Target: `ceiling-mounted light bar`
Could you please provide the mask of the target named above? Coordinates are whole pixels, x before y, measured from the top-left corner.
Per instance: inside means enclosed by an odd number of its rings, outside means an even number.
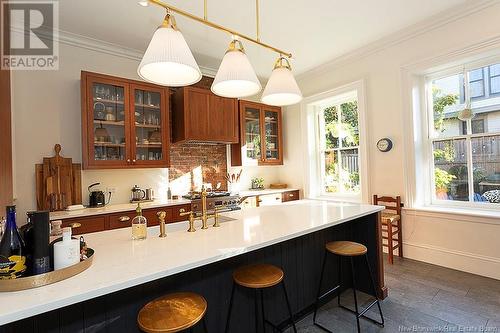
[[[292,54],[283,50],[281,50],[251,37],[220,25],[203,18],[197,16],[170,5],[158,0],[148,0],[149,2],[157,5],[191,19],[199,22],[206,25],[219,30],[224,31],[232,35],[236,35],[240,38],[247,40],[254,43],[290,58],[292,57]]]
[[[297,103],[302,99],[302,95],[291,71],[290,60],[291,54],[260,41],[259,0],[256,0],[256,39],[220,25],[209,21],[207,17],[207,0],[204,0],[204,13],[203,18],[194,15],[164,3],[159,0],[146,0],[166,9],[167,14],[163,23],[155,32],[138,69],[139,75],[146,80],[168,86],[184,86],[193,84],[199,81],[202,76],[198,66],[188,46],[179,30],[178,30],[171,12],[174,12],[208,26],[228,33],[232,35],[232,40],[223,58],[211,88],[213,93],[222,97],[239,98],[257,94],[262,88],[253,68],[245,53],[243,46],[239,38],[247,40],[278,53],[279,57],[275,64],[273,71],[264,91],[262,98],[263,102],[272,105],[284,106]]]

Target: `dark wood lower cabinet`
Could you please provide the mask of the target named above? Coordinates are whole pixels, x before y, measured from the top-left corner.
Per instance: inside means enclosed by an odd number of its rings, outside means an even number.
[[[176,291],[191,291],[201,294],[207,299],[208,305],[206,316],[209,332],[223,332],[228,308],[232,282],[232,272],[239,266],[250,263],[269,263],[284,268],[285,280],[293,312],[298,319],[312,312],[318,286],[325,243],[334,240],[351,240],[365,244],[368,249],[369,264],[373,272],[379,294],[383,296],[385,291],[381,253],[377,245],[378,225],[378,214],[373,214],[355,220],[218,262],[103,296],[39,315],[0,327],[0,333],[19,332],[139,332],[136,321],[139,310],[148,302],[159,296]],[[254,323],[254,315],[253,290],[237,288],[235,296],[230,332],[246,333],[255,332]],[[270,288],[263,293],[267,318],[274,323],[284,323],[287,317],[287,313],[283,294],[281,288]],[[324,292],[337,283],[337,258],[329,255],[323,283]],[[369,291],[369,277],[367,269],[362,259],[355,260],[356,282],[359,289],[365,292]],[[346,265],[342,271],[344,287],[349,288],[351,279]],[[345,316],[350,320],[355,320],[354,316],[346,311]]]
[[[110,214],[96,215],[87,217],[64,219],[61,227],[71,227],[73,235],[96,232],[121,228],[130,227],[132,220],[136,215],[135,210]],[[162,207],[143,209],[143,216],[148,220],[148,226],[155,226],[160,224],[157,215],[158,211],[165,211],[167,214],[166,219],[166,223],[172,223],[186,220],[186,217],[180,215],[180,213],[191,210],[191,204],[183,204],[172,206]]]

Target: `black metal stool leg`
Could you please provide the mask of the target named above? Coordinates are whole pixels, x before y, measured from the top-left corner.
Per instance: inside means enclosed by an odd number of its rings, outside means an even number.
[[[208,330],[206,321],[206,317],[203,318],[203,322],[202,325],[203,323],[203,328],[205,333],[208,333]]]
[[[359,311],[358,306],[356,290],[355,277],[355,273],[354,266],[353,257],[350,257],[351,268],[352,284],[352,288],[354,296],[355,308],[356,319],[357,325],[357,329],[358,333],[360,333],[360,332]]]
[[[263,289],[261,289],[260,292],[261,309],[262,317],[262,321],[263,333],[267,332],[266,331],[265,318],[264,301],[263,294]]]
[[[294,318],[288,296],[284,281],[281,281],[281,283],[285,297],[288,310],[290,318],[290,321],[292,325],[294,332],[295,333],[297,333],[297,331]]]
[[[235,289],[236,286],[234,282],[233,283],[230,300],[229,306],[228,313],[226,321],[225,331],[223,332],[227,333],[229,329],[230,320],[232,309],[234,295]]]
[[[342,283],[342,269],[341,271],[342,265],[342,258],[341,256],[337,256],[338,258],[338,281],[339,291],[337,297],[337,302],[339,307],[341,303],[340,302],[341,292],[340,287]]]
[[[317,296],[314,309],[313,319],[313,323],[316,323],[316,320],[318,308],[318,304],[320,300],[321,293],[321,289],[326,262],[328,252],[326,251],[325,251],[323,259],[321,271],[320,275],[320,279],[318,289]]]
[[[254,292],[254,304],[255,310],[254,308],[255,316],[255,332],[258,332],[259,328],[258,318],[258,289],[255,289]]]
[[[380,315],[381,319],[381,322],[378,322],[369,318],[367,319],[370,319],[379,325],[384,326],[384,319],[380,304],[380,302],[378,298],[375,286],[374,280],[369,262],[367,254],[365,254],[365,261],[369,272],[371,285],[372,289],[373,295],[376,299],[376,301]]]

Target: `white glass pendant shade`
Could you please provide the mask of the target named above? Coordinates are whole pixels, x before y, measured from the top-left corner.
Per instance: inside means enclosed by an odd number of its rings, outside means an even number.
[[[263,92],[261,100],[265,104],[277,106],[283,106],[295,104],[302,100],[302,94],[291,71],[288,61],[284,58],[279,58]],[[287,61],[285,65],[281,64],[283,60]]]
[[[138,75],[145,80],[156,84],[175,87],[191,85],[201,80],[202,76],[201,72],[181,32],[176,29],[174,18],[167,14],[164,23],[155,31],[141,62],[138,68]]]
[[[233,39],[228,50],[224,56],[215,78],[212,84],[211,89],[214,94],[224,97],[233,98],[245,97],[257,94],[262,88],[253,68],[248,59],[240,42]],[[236,43],[239,43],[239,47],[236,47]]]

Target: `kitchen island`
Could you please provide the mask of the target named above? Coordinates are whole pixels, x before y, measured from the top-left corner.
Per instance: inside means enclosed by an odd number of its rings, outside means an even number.
[[[84,235],[88,244],[95,252],[94,263],[89,269],[70,279],[49,286],[18,292],[0,293],[0,332],[21,331],[52,331],[71,332],[80,330],[121,332],[138,330],[135,320],[139,309],[151,299],[173,291],[186,290],[201,293],[208,301],[207,321],[211,332],[221,332],[227,311],[232,280],[232,271],[240,265],[256,262],[272,263],[283,268],[293,310],[297,317],[310,312],[316,294],[325,242],[336,240],[351,240],[361,242],[368,247],[370,264],[374,273],[379,297],[386,296],[383,275],[379,213],[384,207],[310,200],[301,200],[277,206],[254,208],[224,213],[225,220],[220,227],[188,233],[184,222],[167,225],[167,238],[158,238],[158,227],[149,228],[147,241],[132,241],[130,229],[126,228]],[[253,303],[244,299],[252,299],[253,294],[241,289],[236,296],[233,321],[240,323],[238,332],[251,332],[253,328]],[[281,293],[271,289],[266,295],[265,301],[269,310],[269,319],[275,322],[284,322],[286,315]],[[361,264],[357,269],[360,290],[368,290],[368,277]],[[330,264],[326,273],[324,289],[335,284],[335,265]]]

